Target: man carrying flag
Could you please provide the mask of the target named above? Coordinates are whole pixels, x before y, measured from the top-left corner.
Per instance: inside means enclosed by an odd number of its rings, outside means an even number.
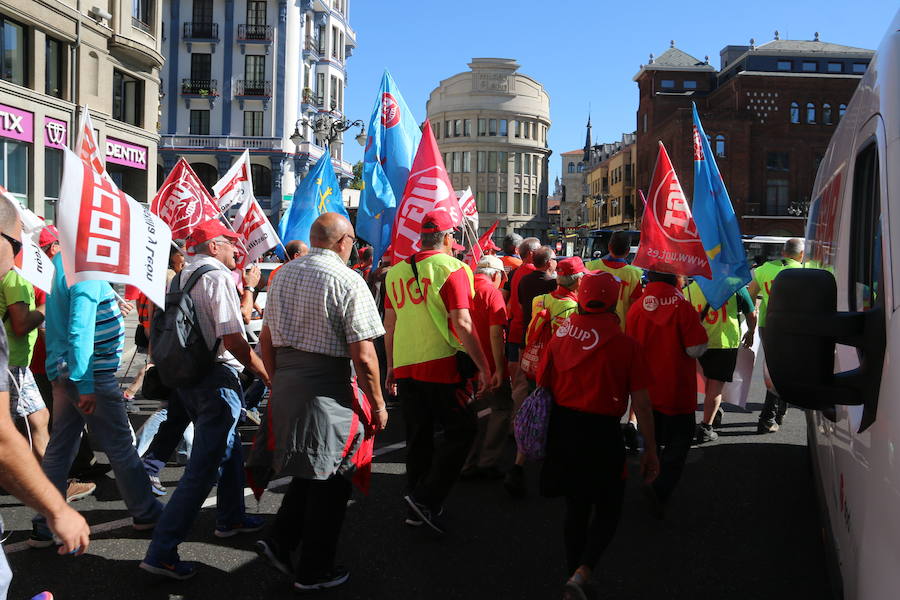
[[[350,220],[343,204],[340,187],[333,167],[330,149],[326,149],[315,165],[302,180],[296,190],[290,208],[283,216],[278,226],[278,235],[285,240],[300,240],[306,244],[310,244],[310,227],[320,215],[330,212],[336,213]]]
[[[384,74],[369,126],[369,133],[365,150],[363,175],[364,187],[362,191],[357,219],[357,234],[373,245],[373,263],[377,265],[390,242],[398,203],[403,194],[422,134],[417,123],[387,69]]]

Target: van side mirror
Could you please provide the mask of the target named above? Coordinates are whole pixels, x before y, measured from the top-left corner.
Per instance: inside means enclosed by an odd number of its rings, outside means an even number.
[[[769,301],[763,340],[767,366],[776,389],[787,402],[807,409],[826,410],[837,405],[865,405],[860,432],[874,422],[883,365],[885,344],[884,309],[880,305],[863,312],[837,312],[837,287],[833,274],[825,269],[784,269],[775,279]],[[858,348],[861,366],[850,371],[835,374],[835,348],[838,343]]]

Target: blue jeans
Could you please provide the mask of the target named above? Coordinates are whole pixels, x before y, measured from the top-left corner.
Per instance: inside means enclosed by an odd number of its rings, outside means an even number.
[[[143,522],[155,522],[162,512],[162,506],[155,498],[151,490],[150,482],[133,444],[131,429],[121,392],[114,374],[96,374],[94,380],[96,403],[93,413],[85,414],[78,409],[79,394],[74,383],[61,372],[58,378],[52,381],[54,410],[52,433],[42,464],[43,472],[65,498],[68,474],[79,448],[83,427],[87,424],[93,440],[107,456],[114,473],[116,484],[129,512],[134,519]],[[40,533],[49,534],[45,518],[41,515],[36,515],[33,520]]]
[[[150,447],[162,424],[167,421],[168,411],[166,408],[162,408],[149,417],[142,426],[136,433],[137,439],[136,445],[138,454],[143,457]],[[189,459],[193,442],[193,425],[188,423],[177,446],[177,455],[178,463],[184,465]],[[166,456],[164,460],[169,460]]]
[[[194,442],[191,455],[185,471],[155,528],[153,537],[147,552],[147,560],[173,563],[178,560],[177,547],[185,538],[211,489],[218,482],[217,507],[217,525],[227,526],[241,523],[245,512],[243,488],[245,483],[241,441],[237,426],[242,405],[242,394],[237,372],[231,367],[218,363],[199,384],[175,391],[194,424]]]

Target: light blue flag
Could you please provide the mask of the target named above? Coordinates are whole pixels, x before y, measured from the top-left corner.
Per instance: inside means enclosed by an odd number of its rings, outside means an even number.
[[[400,93],[389,72],[385,70],[370,122],[364,158],[363,180],[364,186],[361,195],[356,225],[357,235],[373,245],[373,264],[378,263],[390,241],[397,206],[402,197],[421,137],[420,128]]]
[[[696,105],[693,105],[694,181],[692,210],[697,229],[710,262],[712,280],[697,276],[696,280],[712,309],[717,310],[735,293],[750,282],[751,276],[741,238],[740,227],[731,202],[697,113]]]
[[[349,218],[343,203],[341,191],[332,163],[330,148],[326,150],[315,165],[301,181],[296,190],[289,211],[284,214],[278,225],[278,234],[285,244],[292,240],[302,240],[309,245],[309,234],[311,225],[319,215],[328,212],[335,212]],[[280,257],[284,251],[280,246],[277,251]]]

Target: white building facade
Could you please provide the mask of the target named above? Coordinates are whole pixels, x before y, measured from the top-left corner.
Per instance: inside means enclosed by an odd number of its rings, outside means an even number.
[[[160,163],[159,182],[183,155],[209,188],[246,148],[250,151],[255,194],[265,211],[275,221],[291,201],[297,184],[323,153],[327,140],[316,136],[312,124],[316,118],[339,120],[343,118],[346,78],[346,62],[356,45],[356,36],[349,23],[349,0],[165,0],[163,12],[166,62],[162,77]],[[332,139],[333,165],[342,182],[352,178],[351,165],[343,160],[343,134]],[[296,143],[295,131],[302,135],[302,141]]]

